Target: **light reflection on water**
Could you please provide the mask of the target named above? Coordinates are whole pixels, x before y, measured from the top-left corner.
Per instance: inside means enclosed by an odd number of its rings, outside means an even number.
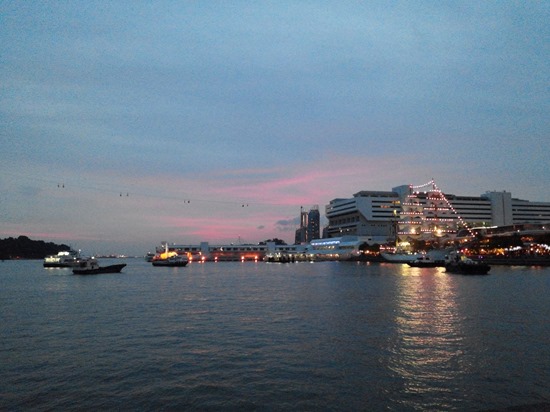
[[[401,390],[405,393],[393,394],[398,396],[401,407],[410,408],[416,406],[415,395],[424,395],[421,399],[432,398],[434,409],[447,409],[451,406],[448,402],[453,400],[453,383],[457,378],[457,374],[465,373],[463,368],[458,368],[464,351],[463,333],[461,327],[462,317],[458,308],[455,278],[445,273],[444,269],[412,268],[401,265],[396,268],[400,273],[401,277],[397,285],[394,316],[395,334],[390,342],[388,367],[402,385]]]

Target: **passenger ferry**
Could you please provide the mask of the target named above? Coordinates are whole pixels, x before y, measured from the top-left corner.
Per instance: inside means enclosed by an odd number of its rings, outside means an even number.
[[[44,258],[43,266],[46,268],[73,267],[75,267],[79,264],[80,254],[79,252],[72,250],[67,251],[61,251],[56,255],[49,255]]]

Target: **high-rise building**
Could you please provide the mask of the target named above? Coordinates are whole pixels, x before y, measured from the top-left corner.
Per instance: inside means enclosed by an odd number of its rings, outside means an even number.
[[[304,211],[303,207],[301,208],[300,213],[300,227],[296,230],[295,239],[295,244],[305,243],[309,242],[314,239],[318,239],[320,236],[320,214],[318,208],[318,206],[314,206],[309,212]]]
[[[315,239],[320,239],[320,214],[319,209],[317,204],[308,212],[307,225],[307,241],[310,242]]]

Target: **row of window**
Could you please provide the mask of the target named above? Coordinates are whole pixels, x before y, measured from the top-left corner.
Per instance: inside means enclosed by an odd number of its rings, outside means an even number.
[[[358,216],[351,216],[353,217],[341,218],[337,219],[333,219],[330,221],[330,225],[341,225],[351,223],[355,223],[360,222],[360,217]]]

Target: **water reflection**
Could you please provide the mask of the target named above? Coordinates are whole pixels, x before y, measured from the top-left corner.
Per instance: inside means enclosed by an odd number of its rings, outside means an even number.
[[[461,328],[463,320],[457,305],[457,292],[453,277],[446,274],[443,269],[421,268],[410,268],[402,265],[399,270],[401,275],[397,284],[394,323],[394,331],[389,343],[389,354],[387,367],[395,377],[398,385],[387,391],[399,391],[400,407],[413,408],[419,402],[426,408],[426,399],[430,399],[434,409],[452,409],[454,380],[461,369],[461,357],[464,351],[463,332]],[[388,393],[389,398],[396,394]]]

